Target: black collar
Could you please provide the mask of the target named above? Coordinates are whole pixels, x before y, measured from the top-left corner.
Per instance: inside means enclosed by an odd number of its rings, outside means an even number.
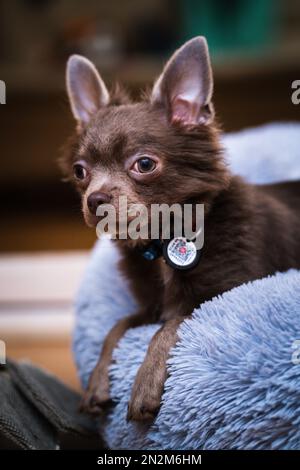
[[[140,249],[142,257],[148,261],[152,261],[162,256],[163,250],[163,241],[159,239],[154,239],[156,240],[153,240],[148,244],[144,247]]]

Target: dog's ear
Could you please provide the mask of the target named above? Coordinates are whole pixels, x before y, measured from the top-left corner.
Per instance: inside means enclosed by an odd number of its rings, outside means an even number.
[[[152,104],[159,103],[165,107],[169,118],[172,122],[180,122],[184,125],[207,124],[213,119],[213,107],[211,102],[213,89],[213,80],[211,67],[207,43],[205,38],[199,36],[189,41],[176,51],[166,65],[162,73],[154,85],[151,98]]]
[[[94,65],[85,57],[78,55],[72,55],[67,62],[66,75],[66,83],[68,95],[72,111],[75,118],[78,122],[80,126],[85,126],[90,120],[93,115],[98,111],[100,107],[105,106],[109,103],[109,94],[105,85]]]

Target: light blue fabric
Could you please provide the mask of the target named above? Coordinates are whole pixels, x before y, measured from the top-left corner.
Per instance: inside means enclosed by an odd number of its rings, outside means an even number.
[[[300,338],[300,271],[291,270],[271,277],[240,286],[204,304],[194,311],[191,319],[184,322],[179,331],[180,339],[169,360],[170,375],[167,381],[161,409],[156,421],[150,426],[126,422],[127,405],[136,372],[144,357],[148,344],[159,325],[145,326],[127,331],[114,353],[115,361],[110,370],[111,393],[116,405],[100,424],[101,432],[111,449],[300,449],[300,365],[292,362],[293,342]],[[104,239],[95,246],[76,301],[76,325],[74,335],[74,353],[80,377],[84,386],[98,358],[104,337],[116,321],[123,316],[134,311],[135,305],[126,282],[116,270],[118,254],[111,241]],[[265,182],[300,178],[300,124],[276,124],[224,136],[229,163],[234,172],[245,175],[249,181]]]
[[[296,123],[274,123],[255,128],[247,129],[239,132],[226,134],[223,139],[227,154],[228,161],[234,173],[241,175],[248,181],[252,183],[259,184],[278,182],[284,180],[295,180],[300,179],[300,124]]]

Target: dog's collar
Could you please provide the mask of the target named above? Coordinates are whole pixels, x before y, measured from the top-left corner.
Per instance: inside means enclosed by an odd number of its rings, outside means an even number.
[[[174,269],[183,270],[188,270],[194,268],[199,262],[201,254],[201,249],[197,249],[194,240],[189,240],[183,236],[179,237],[175,237],[171,235],[171,238],[166,240],[156,239],[153,240],[147,245],[140,250],[143,258],[149,261],[153,261],[163,256],[165,262]],[[186,203],[194,204],[194,199],[189,199]]]
[[[149,261],[153,261],[163,256],[165,262],[174,269],[183,270],[188,270],[194,268],[199,262],[201,254],[201,250],[197,250],[196,246],[193,241],[189,240],[184,237],[177,237],[167,240],[163,240],[157,239],[153,240],[147,245],[140,250],[143,258]]]
[[[159,239],[156,239],[151,241],[151,242],[141,249],[140,249],[142,257],[145,259],[149,261],[153,261],[157,259],[162,256],[163,248],[163,241]]]

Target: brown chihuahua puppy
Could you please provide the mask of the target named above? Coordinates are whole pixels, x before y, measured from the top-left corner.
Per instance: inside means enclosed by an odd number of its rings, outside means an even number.
[[[161,321],[162,325],[151,341],[145,358],[136,376],[128,409],[128,419],[144,421],[153,419],[159,408],[167,374],[166,363],[170,350],[177,342],[177,330],[181,322],[202,303],[243,283],[291,268],[300,268],[300,182],[262,186],[248,185],[240,178],[232,175],[224,162],[212,102],[213,81],[206,40],[201,36],[189,41],[174,54],[155,83],[152,92],[137,103],[132,103],[120,88],[110,94],[92,63],[80,56],[71,56],[67,66],[67,88],[72,111],[77,122],[77,131],[62,162],[65,173],[74,181],[82,196],[83,213],[87,224],[96,226],[98,219],[96,212],[99,205],[110,202],[118,210],[118,197],[125,194],[131,203],[141,203],[148,207],[155,203],[182,204],[188,201],[205,204],[205,242],[199,263],[191,269],[180,270],[170,266],[159,256],[151,261],[144,258],[141,249],[146,240],[115,240],[122,255],[120,268],[129,280],[132,291],[139,303],[139,311],[119,321],[110,332],[105,340],[99,361],[92,375],[82,406],[86,411],[98,413],[110,400],[108,372],[113,350],[127,329],[151,322]]]

